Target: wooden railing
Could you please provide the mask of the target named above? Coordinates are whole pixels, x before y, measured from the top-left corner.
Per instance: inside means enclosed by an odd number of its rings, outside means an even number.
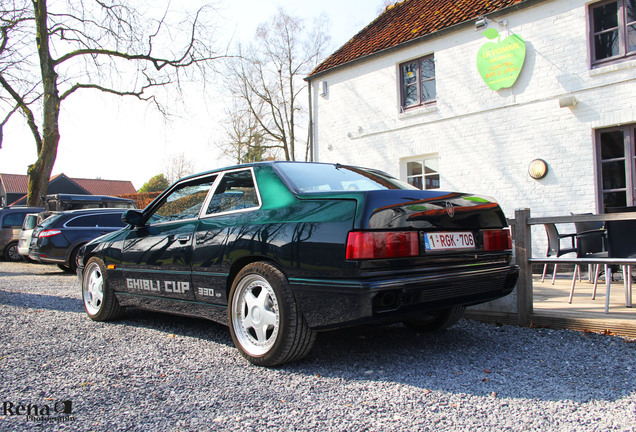
[[[636,212],[616,213],[597,215],[581,215],[546,217],[531,217],[530,209],[515,210],[515,218],[509,221],[512,229],[516,264],[520,267],[520,276],[516,288],[517,296],[516,321],[519,326],[528,326],[532,324],[533,303],[532,263],[557,263],[594,264],[627,264],[636,265],[636,258],[598,258],[594,259],[584,258],[532,258],[532,240],[531,229],[532,225],[539,225],[548,223],[563,224],[571,224],[578,222],[632,220],[636,220]]]

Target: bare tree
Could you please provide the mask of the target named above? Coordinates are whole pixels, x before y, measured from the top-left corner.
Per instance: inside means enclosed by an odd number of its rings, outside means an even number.
[[[260,145],[264,148],[272,150],[280,149],[286,160],[296,160],[299,153],[308,159],[307,142],[305,134],[307,121],[306,104],[306,83],[302,80],[318,63],[324,55],[329,39],[325,32],[327,22],[324,16],[316,20],[309,29],[301,18],[290,16],[280,8],[277,14],[269,22],[259,25],[254,42],[247,45],[238,45],[236,56],[227,62],[228,68],[226,87],[230,90],[233,96],[241,100],[240,109],[232,114],[233,117],[250,116],[255,120],[263,141]],[[251,120],[245,119],[246,125]]]
[[[169,87],[178,89],[181,80],[196,72],[204,72],[212,60],[219,58],[208,39],[211,26],[207,26],[213,9],[204,7],[178,21],[168,6],[157,13],[157,3],[131,0],[71,0],[52,2],[45,0],[2,0],[0,7],[0,146],[3,127],[18,113],[23,116],[34,138],[38,155],[37,160],[28,169],[28,205],[36,205],[47,189],[49,179],[56,157],[60,137],[59,120],[61,103],[81,91],[95,90],[118,96],[128,96],[152,103],[163,113],[167,113],[157,90]]]
[[[194,174],[194,166],[191,160],[187,159],[182,151],[181,153],[171,155],[165,169],[166,179],[171,183],[176,182],[175,181],[188,175]]]
[[[382,1],[378,8],[376,12],[378,16],[379,15],[382,14],[388,8],[394,5],[398,0],[382,0]]]
[[[228,157],[237,164],[262,161],[269,157],[274,157],[277,149],[267,145],[264,140],[262,131],[257,119],[252,112],[245,104],[243,100],[238,99],[234,99],[231,107],[226,110],[227,119],[224,126],[225,132],[223,140],[219,145],[223,154]]]

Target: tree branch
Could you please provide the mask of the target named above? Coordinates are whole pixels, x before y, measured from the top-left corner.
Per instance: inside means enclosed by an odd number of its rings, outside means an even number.
[[[3,75],[0,74],[0,84],[12,97],[15,100],[16,104],[12,111],[5,119],[1,125],[4,126],[13,113],[19,109],[21,110],[27,119],[28,126],[35,139],[38,154],[42,146],[42,138],[36,123],[34,114],[25,101],[13,88],[5,79]],[[1,137],[0,135],[0,148],[1,146]]]

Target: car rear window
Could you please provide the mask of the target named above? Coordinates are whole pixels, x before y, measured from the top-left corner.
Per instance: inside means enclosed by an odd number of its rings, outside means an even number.
[[[380,171],[365,169],[337,164],[309,164],[292,162],[276,164],[275,167],[297,192],[353,191],[385,190],[390,189],[407,189],[412,190],[416,188],[389,175]]]
[[[40,222],[39,226],[44,228],[48,227],[52,225],[61,218],[64,216],[60,213],[56,214],[54,214],[45,219],[41,222]]]
[[[37,224],[38,215],[36,214],[27,214],[24,220],[22,227],[25,230],[34,229]]]

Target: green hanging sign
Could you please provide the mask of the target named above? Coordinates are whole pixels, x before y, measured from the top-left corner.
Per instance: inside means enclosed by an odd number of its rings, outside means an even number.
[[[480,47],[477,58],[477,67],[480,75],[489,88],[493,90],[498,90],[502,88],[509,88],[514,84],[521,72],[524,63],[526,51],[526,44],[519,35],[513,34],[502,40],[498,30],[491,28],[481,33],[490,40],[498,39],[496,42],[487,42]]]

